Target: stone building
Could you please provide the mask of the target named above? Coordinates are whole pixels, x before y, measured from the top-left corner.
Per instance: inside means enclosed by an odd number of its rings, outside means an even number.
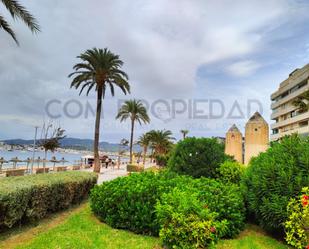
[[[244,141],[241,133],[235,124],[230,128],[226,134],[225,149],[225,153],[234,157],[235,160],[246,165],[250,162],[251,158],[259,155],[259,153],[266,151],[269,145],[269,127],[267,123],[260,114],[261,113],[256,112],[249,120],[246,124],[245,129],[245,136]]]
[[[234,159],[240,163],[243,163],[243,139],[242,134],[239,130],[235,124],[228,130],[227,134],[226,132],[225,149],[225,153],[234,157]]]
[[[247,165],[250,161],[252,157],[256,156],[260,153],[266,151],[269,145],[269,127],[267,123],[264,119],[260,114],[261,113],[256,112],[249,120],[246,125],[245,128],[245,151],[244,164]]]

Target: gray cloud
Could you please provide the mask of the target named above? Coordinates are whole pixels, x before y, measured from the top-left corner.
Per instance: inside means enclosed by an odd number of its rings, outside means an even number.
[[[237,98],[260,98],[268,109],[270,91],[258,89],[252,90],[250,83],[246,86],[240,79],[229,86],[225,83],[231,80],[225,69],[229,68],[240,77],[251,77],[255,76],[257,65],[262,69],[266,67],[269,58],[258,58],[264,53],[272,50],[276,42],[293,38],[296,32],[301,32],[307,19],[308,4],[300,1],[278,0],[247,1],[243,0],[207,1],[164,0],[152,1],[124,1],[100,0],[82,1],[70,0],[62,1],[58,0],[48,1],[21,1],[38,19],[42,28],[42,33],[33,36],[21,23],[14,23],[21,45],[17,47],[11,39],[1,31],[0,47],[1,51],[0,70],[0,83],[1,87],[0,98],[0,124],[3,129],[2,136],[32,137],[32,129],[30,124],[44,120],[44,105],[48,99],[63,99],[78,98],[78,92],[70,89],[68,75],[77,61],[76,56],[86,49],[94,47],[108,47],[114,52],[119,54],[125,63],[125,69],[130,77],[132,88],[132,97],[153,100],[159,98],[174,98],[217,97],[231,101],[237,94]],[[117,140],[127,134],[126,125],[120,125],[114,119],[117,108],[117,100],[108,98],[105,102],[106,122],[102,124],[102,139]],[[69,119],[62,119],[61,122],[71,136],[92,137],[93,118],[73,122]],[[152,128],[169,128],[176,132],[188,122],[184,118],[163,124],[160,120],[153,120]],[[210,68],[217,64],[221,69],[221,81],[216,81],[206,73],[199,81],[197,73],[200,68]],[[196,131],[197,135],[223,134],[224,128],[218,128],[218,123],[226,123],[226,120],[218,121],[207,120],[207,124],[213,128]],[[14,121],[9,121],[8,116],[18,116],[22,123],[17,127]],[[271,80],[272,74],[262,76],[265,81]],[[302,37],[304,45],[309,43],[308,37]],[[94,103],[95,96],[91,94],[88,99]],[[235,95],[229,96],[229,88],[233,89]],[[255,64],[238,64],[250,61]],[[291,67],[295,66],[295,62],[291,61]],[[118,93],[117,98],[125,97]],[[258,81],[252,78],[252,82]]]

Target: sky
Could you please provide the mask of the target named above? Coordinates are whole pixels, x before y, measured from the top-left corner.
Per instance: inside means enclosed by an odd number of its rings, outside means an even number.
[[[128,74],[132,94],[124,96],[119,89],[113,99],[108,93],[103,103],[104,116],[101,122],[101,141],[118,142],[123,138],[129,138],[129,122],[120,123],[115,117],[119,106],[127,99],[141,99],[149,111],[151,123],[147,125],[136,125],[136,137],[151,129],[170,129],[176,138],[180,138],[180,129],[189,129],[189,135],[199,137],[224,136],[229,127],[234,123],[244,132],[245,123],[256,110],[260,111],[267,122],[271,123],[270,96],[294,69],[302,67],[309,62],[309,1],[292,0],[159,0],[155,1],[141,0],[124,1],[120,0],[91,0],[87,1],[75,0],[19,0],[36,17],[41,27],[41,32],[33,35],[23,23],[12,20],[1,4],[0,13],[4,15],[16,32],[21,46],[16,45],[9,35],[0,29],[0,139],[20,138],[32,139],[34,135],[34,127],[50,122],[65,129],[67,137],[93,138],[94,128],[96,96],[94,91],[88,97],[71,88],[68,76],[72,71],[72,66],[80,61],[76,57],[86,50],[94,47],[110,49],[113,53],[118,54],[124,63],[123,70]]]

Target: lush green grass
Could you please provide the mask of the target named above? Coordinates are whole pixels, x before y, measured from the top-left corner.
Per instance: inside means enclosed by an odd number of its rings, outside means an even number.
[[[237,239],[227,240],[223,240],[218,243],[219,244],[214,247],[216,249],[288,249],[289,247],[266,235],[261,229],[256,226],[251,225],[247,225],[247,228],[241,233]]]
[[[18,240],[12,248],[35,249],[43,248],[56,249],[84,249],[96,248],[113,249],[117,248],[138,249],[142,249],[153,248],[159,244],[159,240],[156,238],[137,235],[129,232],[112,229],[108,226],[100,222],[92,215],[89,206],[70,216],[61,224],[57,226],[39,234],[39,235],[20,245],[18,245]],[[7,248],[5,241],[3,241],[2,248]]]
[[[113,229],[97,220],[92,214],[88,205],[83,205],[82,207],[61,213],[41,222],[36,227],[30,226],[20,229],[15,229],[13,233],[8,233],[0,236],[0,248],[7,249],[13,248],[26,249],[41,249],[45,248],[54,249],[89,249],[93,248],[112,249],[155,249],[160,249],[160,242],[158,238],[138,235],[125,231]],[[213,248],[217,249],[287,249],[288,247],[264,234],[259,228],[249,225],[245,231],[237,239],[220,241],[218,245]]]

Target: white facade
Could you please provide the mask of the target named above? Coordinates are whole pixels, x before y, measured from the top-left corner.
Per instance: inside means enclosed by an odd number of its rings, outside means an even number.
[[[271,107],[272,111],[271,118],[274,122],[271,126],[272,133],[271,134],[271,141],[275,141],[278,140],[286,135],[290,135],[294,133],[297,133],[301,135],[309,135],[309,127],[308,123],[309,119],[309,112],[301,113],[296,108],[292,103],[296,98],[305,92],[309,90],[309,64],[308,64],[301,69],[297,69],[292,72],[286,80],[281,83],[278,90],[271,95],[272,102]]]

